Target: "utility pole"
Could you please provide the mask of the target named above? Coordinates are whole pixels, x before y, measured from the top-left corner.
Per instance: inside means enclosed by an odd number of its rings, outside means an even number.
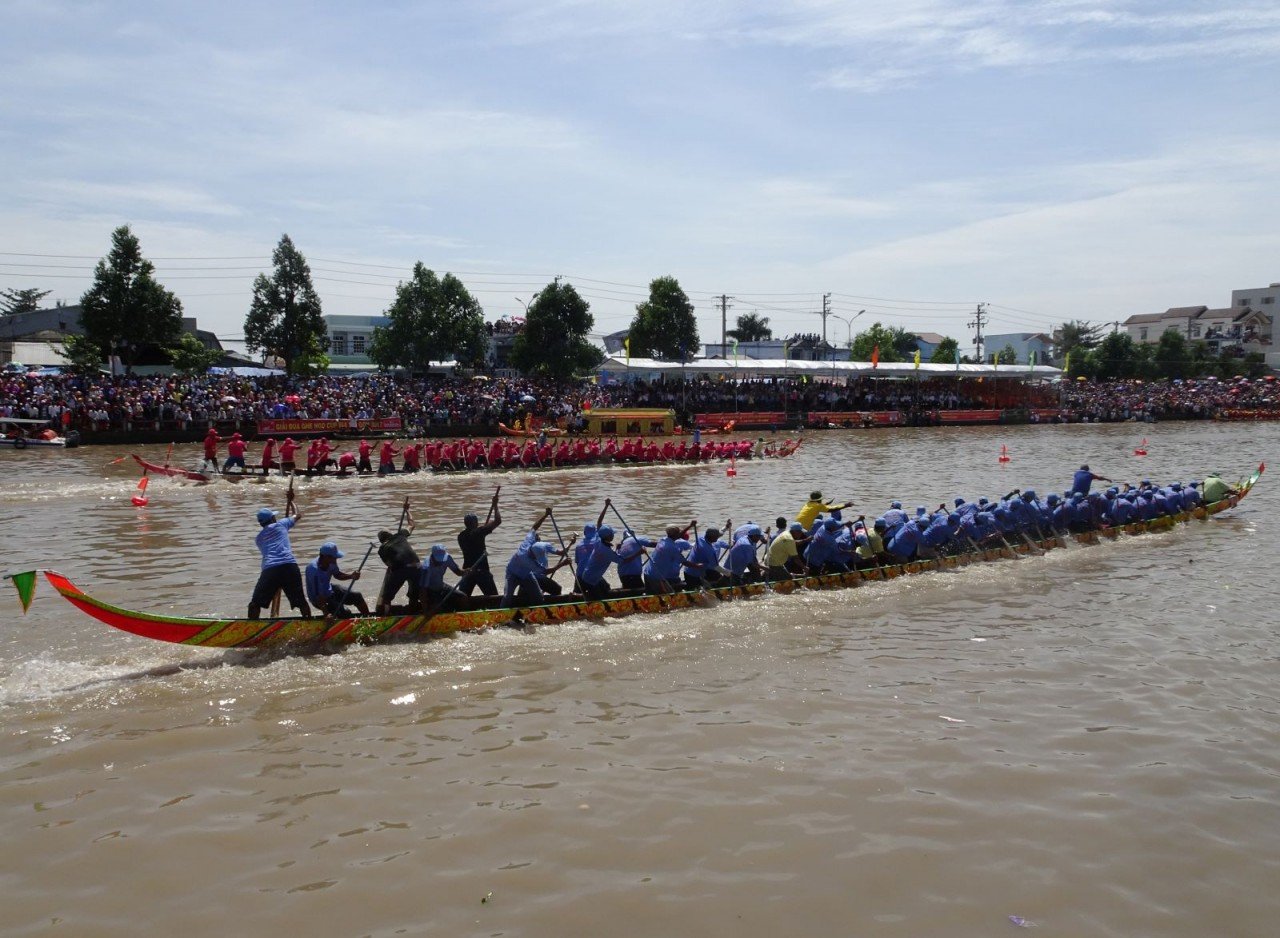
[[[975,342],[976,357],[980,363],[985,363],[985,348],[982,334],[982,330],[987,321],[985,310],[987,303],[979,303],[976,308],[975,319],[967,324],[968,326],[976,329]]]
[[[730,307],[728,296],[722,294],[719,298],[722,322],[722,326],[721,345],[722,343],[721,358],[727,357],[727,312]]]
[[[822,301],[822,310],[820,314],[822,317],[822,340],[825,345],[827,336],[826,326],[828,316],[832,315],[830,307],[830,302],[831,292],[823,294]]]

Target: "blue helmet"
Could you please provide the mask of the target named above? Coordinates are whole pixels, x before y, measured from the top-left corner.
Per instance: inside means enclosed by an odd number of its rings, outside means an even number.
[[[896,499],[891,502],[891,509],[902,509],[902,503]]]
[[[964,497],[955,497],[954,501],[954,505],[957,507],[961,506],[966,503]]]
[[[598,534],[596,525],[589,523],[585,524],[583,529],[584,541],[590,541]]]
[[[798,522],[792,522],[789,526],[790,532],[795,533],[804,533],[804,527]]]
[[[258,510],[257,515],[257,519],[261,526],[265,526],[275,521],[277,516],[275,511],[265,507]]]
[[[1055,493],[1051,493],[1047,496],[1046,500],[1049,505],[1055,505],[1060,501],[1060,497]]]
[[[613,527],[606,525],[602,525],[596,533],[599,540],[609,543],[613,538],[615,533]]]
[[[831,531],[838,530],[841,526],[837,520],[833,518],[828,518],[823,523],[824,530]]]

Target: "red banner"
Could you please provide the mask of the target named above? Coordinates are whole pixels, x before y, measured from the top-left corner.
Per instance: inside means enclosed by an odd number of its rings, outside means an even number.
[[[809,422],[813,423],[843,425],[847,423],[856,426],[872,425],[877,426],[894,426],[902,423],[901,413],[897,411],[867,412],[856,411],[828,412],[821,412],[813,411],[808,414]]]
[[[695,415],[695,426],[701,429],[720,428],[731,422],[738,428],[747,427],[760,427],[781,426],[787,422],[787,415],[783,412],[747,412],[735,413],[711,413]]]
[[[257,435],[276,434],[336,434],[346,432],[377,432],[400,431],[402,427],[402,420],[398,417],[370,419],[306,419],[298,418],[262,419],[257,422]]]
[[[998,410],[942,410],[937,412],[939,420],[942,424],[963,423],[998,423],[1002,412]]]

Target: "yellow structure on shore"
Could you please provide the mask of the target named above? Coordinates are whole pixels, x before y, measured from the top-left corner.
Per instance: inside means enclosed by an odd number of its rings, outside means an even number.
[[[587,432],[591,435],[639,435],[650,436],[669,435],[673,432],[675,416],[671,409],[649,408],[599,408],[582,412],[587,424]]]

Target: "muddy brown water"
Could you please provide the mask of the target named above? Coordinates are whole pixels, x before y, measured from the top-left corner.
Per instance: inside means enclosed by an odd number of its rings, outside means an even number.
[[[1175,531],[836,593],[793,595],[599,624],[572,624],[310,656],[269,657],[164,644],[117,632],[78,613],[43,583],[26,618],[7,583],[0,643],[0,932],[6,935],[248,934],[564,936],[990,935],[1017,931],[1016,915],[1047,935],[1275,935],[1280,917],[1280,643],[1273,585],[1280,556],[1280,484],[1268,475],[1238,511]],[[465,510],[483,511],[495,484],[503,484],[504,526],[489,541],[499,567],[541,505],[554,504],[566,537],[612,496],[633,526],[653,531],[670,522],[790,518],[814,486],[873,514],[896,495],[912,506],[1024,488],[1061,489],[1082,460],[1115,479],[1242,475],[1280,450],[1280,426],[1183,424],[836,432],[809,439],[791,460],[720,466],[299,482],[298,556],[334,538],[355,564],[374,530],[394,525],[402,498],[413,497],[421,546],[451,541]],[[154,613],[239,614],[256,577],[254,510],[284,504],[282,482],[202,485],[153,480],[145,509],[129,504],[138,472],[110,448],[0,454],[0,540],[4,570],[56,567],[96,597]],[[1144,436],[1151,455],[1131,456]]]

